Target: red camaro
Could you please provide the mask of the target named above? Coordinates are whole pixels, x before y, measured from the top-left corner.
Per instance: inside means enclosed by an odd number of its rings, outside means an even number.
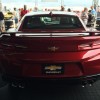
[[[1,67],[3,70],[3,77],[4,79],[19,83],[24,81],[27,80],[56,80],[65,79],[66,81],[77,80],[82,82],[83,84],[88,83],[90,84],[99,79],[100,73],[100,33],[98,32],[95,33],[92,29],[91,32],[83,23],[81,19],[74,13],[70,12],[65,12],[54,11],[50,12],[34,12],[26,14],[22,19],[19,24],[16,30],[16,32],[12,32],[2,33],[0,39],[0,43],[1,61],[2,65]]]

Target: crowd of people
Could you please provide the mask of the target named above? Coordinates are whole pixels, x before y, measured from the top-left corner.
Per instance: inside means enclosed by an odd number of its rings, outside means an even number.
[[[90,23],[94,23],[96,21],[97,13],[93,6],[92,5],[90,10],[89,10],[85,7],[81,15],[81,18],[86,26],[88,24]]]
[[[97,16],[99,16],[100,18],[100,10],[99,8],[97,12],[94,8],[94,6],[91,6],[89,10],[87,10],[89,9],[85,7],[83,11],[82,12],[78,11],[74,11],[76,14],[77,12],[77,14],[82,20],[85,25],[89,25],[90,23],[90,25],[95,23],[96,21]],[[61,11],[65,11],[65,9],[62,5],[61,7]],[[68,7],[67,12],[71,12],[71,9],[69,8]]]
[[[64,7],[65,6],[61,6],[60,12],[61,11],[73,12],[77,13],[77,14],[83,21],[86,26],[87,24],[93,22],[91,21],[95,22],[97,14],[100,12],[100,10],[98,10],[98,12],[95,10],[93,6],[90,6],[92,7],[88,10],[89,9],[85,7],[83,11],[82,12],[78,11],[72,11],[69,7],[66,11]],[[35,6],[33,10],[32,8],[28,10],[27,11],[27,7],[25,4],[23,8],[19,8],[19,9],[14,8],[12,12],[13,16],[12,18],[15,22],[15,25],[19,24],[18,23],[25,14],[31,11],[38,11],[38,8],[36,7]],[[4,27],[4,13],[3,15],[2,11],[0,11],[0,31],[4,31],[5,30]],[[47,8],[43,11],[49,11],[53,9],[47,9]]]

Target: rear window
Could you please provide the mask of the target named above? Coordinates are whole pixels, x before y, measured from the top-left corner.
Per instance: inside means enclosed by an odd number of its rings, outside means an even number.
[[[61,15],[63,16],[59,15],[55,15],[51,16],[46,15],[42,15],[40,16],[26,16],[23,23],[22,28],[25,29],[72,29],[83,28],[83,27],[78,17],[76,16],[70,16],[66,15],[68,16]]]

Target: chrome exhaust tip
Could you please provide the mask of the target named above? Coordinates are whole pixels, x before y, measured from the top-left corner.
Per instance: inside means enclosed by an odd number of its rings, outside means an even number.
[[[22,88],[22,89],[26,87],[22,84],[20,83],[11,83],[11,87],[18,88]]]
[[[82,80],[82,87],[86,87],[84,86],[89,85],[90,87],[93,86],[93,85],[96,81],[96,79],[84,79],[86,80]]]
[[[88,83],[86,80],[84,81],[82,81],[82,87],[85,87]]]
[[[11,86],[16,88],[17,86],[18,88],[17,84],[11,83]]]
[[[24,87],[25,89],[25,86],[20,84],[19,83],[18,87],[23,89]]]

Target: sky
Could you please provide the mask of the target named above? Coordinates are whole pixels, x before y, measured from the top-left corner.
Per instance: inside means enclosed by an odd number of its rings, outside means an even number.
[[[28,7],[34,7],[35,5],[35,4],[39,6],[37,7],[57,7],[61,6],[61,0],[56,0],[58,1],[56,2],[41,2],[42,0],[0,0],[2,1],[2,5],[5,6],[9,7],[7,8],[17,7],[15,8],[19,7],[17,8],[22,7],[24,6],[22,5],[28,5]],[[92,1],[94,0],[62,0],[63,1],[63,5],[66,7],[67,6],[73,6],[86,7],[90,7],[92,5]],[[36,3],[34,2],[36,1]]]

